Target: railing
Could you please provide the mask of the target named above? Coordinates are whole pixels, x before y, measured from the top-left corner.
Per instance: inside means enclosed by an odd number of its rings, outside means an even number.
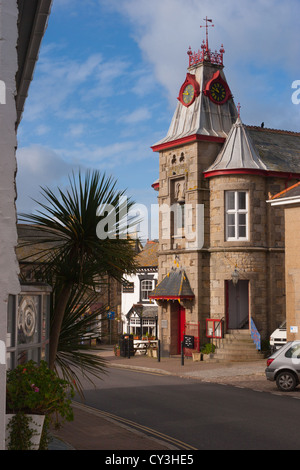
[[[253,340],[256,346],[257,351],[258,350],[261,350],[261,337],[252,318],[251,319],[251,337]]]

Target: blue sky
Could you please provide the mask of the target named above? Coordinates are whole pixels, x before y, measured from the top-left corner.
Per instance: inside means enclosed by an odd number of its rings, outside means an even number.
[[[224,71],[236,103],[241,102],[241,116],[244,123],[258,126],[263,120],[266,127],[299,131],[300,106],[292,103],[292,82],[300,79],[299,61],[300,53],[300,36],[298,23],[300,15],[300,0],[252,0],[140,0],[54,0],[51,14],[18,133],[17,211],[32,212],[36,206],[32,199],[39,199],[40,186],[65,187],[68,174],[77,169],[98,169],[117,179],[119,189],[127,189],[127,194],[139,204],[149,206],[157,203],[157,194],[150,186],[158,177],[158,155],[149,148],[166,135],[177,101],[178,92],[185,78],[188,64],[187,49],[199,50],[206,31],[200,28],[206,15],[213,19],[214,28],[209,30],[209,45],[214,50],[225,44]],[[157,236],[156,223],[153,219],[152,234]]]

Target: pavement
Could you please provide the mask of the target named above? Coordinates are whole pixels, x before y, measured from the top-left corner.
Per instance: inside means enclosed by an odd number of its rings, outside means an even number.
[[[73,404],[74,420],[63,424],[62,428],[58,431],[53,431],[53,439],[48,450],[133,450],[158,451],[179,449],[175,443],[171,443],[156,436],[152,437],[144,432],[141,426],[134,427],[128,420],[123,420],[104,412],[74,401]],[[155,373],[179,376],[183,378],[215,383],[242,388],[246,388],[261,392],[272,393],[278,395],[287,395],[278,391],[275,383],[267,381],[265,377],[266,359],[250,362],[216,362],[212,360],[194,361],[190,358],[185,358],[183,365],[180,356],[159,359],[146,356],[136,356],[129,358],[114,356],[112,348],[100,349],[92,352],[105,357],[109,368],[122,368],[145,371],[149,373]],[[300,388],[290,393],[288,395],[300,399]]]

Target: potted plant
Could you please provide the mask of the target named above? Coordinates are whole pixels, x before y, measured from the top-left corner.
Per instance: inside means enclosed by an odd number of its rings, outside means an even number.
[[[114,352],[115,356],[120,356],[120,346],[116,344],[115,346],[114,344]]]
[[[47,429],[51,422],[55,426],[59,426],[63,420],[71,421],[73,418],[73,411],[71,405],[71,399],[74,395],[74,391],[69,382],[58,377],[54,371],[50,370],[46,362],[42,361],[38,366],[34,361],[30,361],[22,365],[17,366],[15,369],[8,371],[7,375],[6,396],[6,415],[7,429],[6,446],[8,450],[35,450],[39,449],[40,437],[44,426]]]

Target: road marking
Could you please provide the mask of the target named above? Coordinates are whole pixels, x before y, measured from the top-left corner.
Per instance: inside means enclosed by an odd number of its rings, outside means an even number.
[[[182,441],[177,439],[155,430],[146,426],[141,425],[128,419],[117,416],[105,411],[97,409],[87,405],[83,405],[78,402],[73,401],[73,405],[78,408],[89,412],[95,414],[99,415],[126,425],[137,430],[142,431],[168,443],[175,445],[173,446],[178,446],[182,450],[198,450],[198,449]]]

